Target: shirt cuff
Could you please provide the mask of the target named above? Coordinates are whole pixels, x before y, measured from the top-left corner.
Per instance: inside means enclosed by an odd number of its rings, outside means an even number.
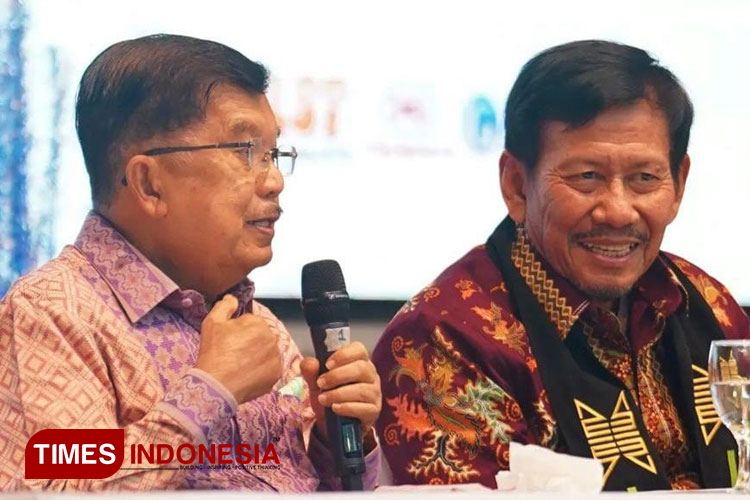
[[[308,450],[308,456],[310,460],[315,467],[320,479],[320,490],[341,490],[342,488],[340,477],[337,476],[334,461],[333,455],[327,443],[323,442],[318,435],[317,431],[314,427],[310,435],[310,440]],[[377,484],[380,465],[380,448],[378,443],[365,457],[365,471],[362,476],[363,491],[370,491],[374,489]]]
[[[173,418],[192,434],[198,444],[208,444],[212,430],[217,423],[237,415],[237,402],[233,395],[219,382],[212,376],[203,370],[192,368],[170,388],[162,401],[158,403],[156,408],[166,413]]]

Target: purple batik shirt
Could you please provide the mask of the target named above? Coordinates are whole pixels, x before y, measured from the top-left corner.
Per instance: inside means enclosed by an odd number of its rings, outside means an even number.
[[[328,447],[312,431],[315,421],[307,388],[298,369],[302,356],[283,324],[264,306],[253,300],[253,284],[247,278],[230,291],[240,303],[238,313],[251,312],[265,319],[277,337],[284,373],[270,393],[239,406],[231,393],[208,373],[195,368],[202,322],[211,307],[197,291],[181,289],[134,247],[104,217],[90,213],[74,246],[66,246],[58,257],[16,282],[0,304],[0,442],[0,490],[24,489],[81,490],[125,489],[138,490],[196,488],[305,492],[341,488]],[[121,428],[125,430],[125,460],[120,471],[107,479],[51,480],[24,480],[24,448],[31,434],[46,428]],[[168,444],[174,449],[185,443],[195,446],[246,443],[263,451],[272,443],[279,461],[278,467],[261,468],[233,466],[224,469],[180,468],[176,460],[157,469],[139,470],[130,455],[131,445]],[[366,455],[365,489],[374,488],[379,466],[379,448]]]

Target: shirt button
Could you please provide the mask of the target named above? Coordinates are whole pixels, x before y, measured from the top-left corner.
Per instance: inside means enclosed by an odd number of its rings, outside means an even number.
[[[192,299],[188,298],[184,298],[183,300],[182,298],[181,304],[183,308],[190,308],[193,304],[193,303]]]

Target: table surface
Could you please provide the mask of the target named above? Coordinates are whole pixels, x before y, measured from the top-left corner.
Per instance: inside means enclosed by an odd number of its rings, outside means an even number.
[[[492,490],[474,491],[452,491],[448,488],[388,488],[388,490],[362,493],[319,493],[303,495],[282,495],[271,493],[256,493],[244,491],[205,491],[145,492],[141,493],[125,492],[99,493],[81,493],[77,492],[63,493],[30,492],[0,493],[0,499],[5,500],[59,499],[66,500],[76,499],[87,500],[100,497],[119,499],[129,498],[141,498],[149,500],[176,500],[180,499],[193,500],[208,498],[209,500],[232,499],[241,499],[266,500],[283,498],[298,499],[304,496],[313,497],[317,500],[352,500],[364,497],[381,497],[387,500],[412,499],[416,496],[430,495],[431,500],[497,500],[499,496],[508,496],[515,500],[537,500],[553,496],[558,500],[576,499],[621,500],[627,499],[632,500],[636,496],[649,500],[675,500],[679,498],[686,498],[690,500],[707,500],[718,499],[725,500],[733,493],[728,490],[670,491],[627,493],[613,493],[607,492],[596,495],[583,495],[578,493],[540,492],[534,493],[512,492],[500,492]]]

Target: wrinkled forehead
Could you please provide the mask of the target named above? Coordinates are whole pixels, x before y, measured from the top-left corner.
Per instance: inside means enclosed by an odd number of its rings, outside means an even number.
[[[260,138],[265,142],[274,143],[280,134],[280,128],[265,94],[255,93],[250,93],[236,87],[227,85],[220,85],[212,91],[206,108],[205,123],[207,127],[222,135],[221,141],[245,141],[251,138]]]
[[[540,153],[547,148],[570,149],[586,149],[601,145],[630,147],[648,154],[668,155],[670,146],[668,124],[664,114],[644,101],[634,105],[611,107],[598,114],[590,120],[580,125],[574,125],[559,121],[547,121],[541,126],[540,141]]]
[[[262,138],[266,141],[270,135],[276,140],[281,134],[281,130],[274,119],[273,125],[269,127],[264,123],[260,123],[251,116],[245,115],[235,117],[227,122],[224,128],[229,137],[238,139],[247,138]]]

